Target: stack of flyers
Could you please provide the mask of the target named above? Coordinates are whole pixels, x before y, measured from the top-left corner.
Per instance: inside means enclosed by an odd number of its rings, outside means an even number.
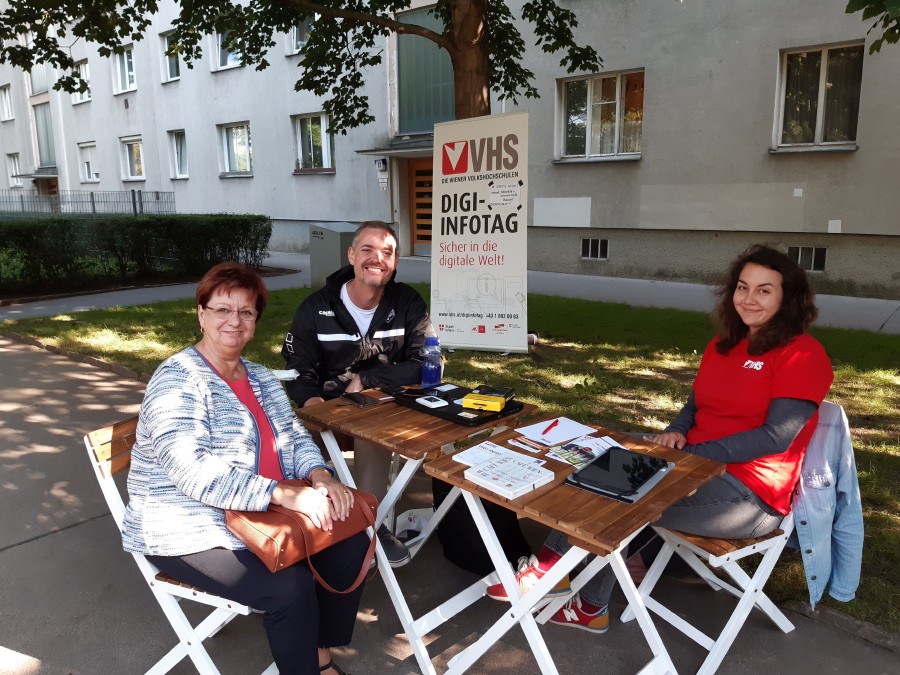
[[[552,449],[546,455],[552,458],[570,463],[577,469],[589,463],[606,452],[611,447],[620,445],[608,436],[600,437],[582,436]]]

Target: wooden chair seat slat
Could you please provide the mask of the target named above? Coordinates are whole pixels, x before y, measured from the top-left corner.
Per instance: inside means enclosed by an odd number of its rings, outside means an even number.
[[[772,539],[784,535],[782,529],[777,529],[763,537],[743,539],[723,539],[703,537],[673,530],[671,532],[715,557],[727,556],[743,549],[752,549]]]

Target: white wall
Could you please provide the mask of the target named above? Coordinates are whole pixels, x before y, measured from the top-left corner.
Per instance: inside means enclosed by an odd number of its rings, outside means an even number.
[[[656,275],[660,269],[673,276],[696,278],[716,272],[704,254],[716,232],[737,234],[727,239],[735,254],[751,242],[766,241],[829,247],[829,268],[823,277],[839,282],[854,280],[900,294],[900,264],[860,265],[865,259],[900,259],[900,224],[889,201],[900,167],[900,49],[887,44],[879,55],[865,53],[856,151],[848,152],[771,153],[778,98],[780,50],[864,40],[869,24],[858,15],[844,14],[844,0],[761,0],[751,3],[723,3],[716,0],[600,2],[583,0],[566,3],[579,18],[578,38],[593,45],[604,59],[604,72],[644,68],[645,88],[642,154],[637,161],[554,162],[561,125],[557,82],[572,75],[531,46],[524,63],[535,72],[541,99],[524,101],[518,108],[530,111],[530,196],[536,201],[535,218],[542,200],[590,200],[590,229],[566,229],[569,223],[535,221],[532,225],[555,226],[546,236],[531,235],[530,268],[604,275]],[[580,260],[580,237],[610,238],[611,260],[606,265]]]

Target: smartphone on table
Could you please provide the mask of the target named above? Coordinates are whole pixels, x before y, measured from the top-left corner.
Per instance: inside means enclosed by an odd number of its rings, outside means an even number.
[[[380,401],[374,397],[355,392],[351,393],[346,392],[341,395],[356,406],[364,408],[378,405]]]

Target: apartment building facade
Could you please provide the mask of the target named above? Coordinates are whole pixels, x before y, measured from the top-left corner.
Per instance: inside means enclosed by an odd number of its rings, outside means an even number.
[[[594,45],[605,61],[600,74],[566,73],[556,59],[531,46],[524,56],[541,97],[513,103],[493,100],[493,112],[529,111],[529,269],[581,274],[713,281],[729,260],[750,243],[765,242],[784,248],[814,274],[820,290],[900,297],[900,223],[889,201],[900,167],[900,48],[890,45],[870,56],[868,26],[858,15],[845,15],[843,0],[762,0],[754,3],[684,2],[588,2],[563,2],[579,16],[578,40]],[[164,2],[150,32],[123,55],[101,58],[89,44],[72,46],[92,81],[89,94],[62,94],[8,65],[0,65],[0,149],[6,160],[8,186],[45,185],[54,167],[58,189],[133,189],[175,191],[179,212],[256,212],[269,214],[277,223],[271,247],[286,250],[305,248],[310,226],[375,218],[396,223],[403,254],[430,255],[432,124],[453,118],[452,80],[448,56],[418,37],[385,38],[383,67],[371,72],[364,85],[376,123],[332,137],[319,98],[293,89],[305,27],[297,26],[272,53],[268,70],[257,71],[221,48],[221,36],[209,35],[204,58],[191,69],[164,54],[174,4]],[[433,26],[426,2],[416,2],[401,19]],[[514,14],[523,2],[510,0]]]
[[[49,193],[66,190],[141,190],[146,201],[155,191],[174,192],[178,212],[265,213],[273,218],[282,249],[302,248],[307,242],[309,222],[391,220],[373,161],[355,154],[356,143],[372,146],[378,133],[374,125],[355,131],[353,144],[345,136],[331,136],[320,98],[293,88],[308,26],[296,25],[270,54],[271,66],[262,72],[241,64],[239,53],[224,49],[221,35],[206,35],[203,58],[189,67],[179,58],[165,55],[175,2],[163,2],[143,40],[126,45],[124,53],[102,58],[94,45],[80,40],[70,47],[80,72],[90,81],[89,90],[74,95],[51,88],[59,74],[40,64],[30,74],[4,63],[0,67],[0,146],[6,162],[5,187]],[[376,84],[368,93],[375,107],[385,108],[385,88]]]

